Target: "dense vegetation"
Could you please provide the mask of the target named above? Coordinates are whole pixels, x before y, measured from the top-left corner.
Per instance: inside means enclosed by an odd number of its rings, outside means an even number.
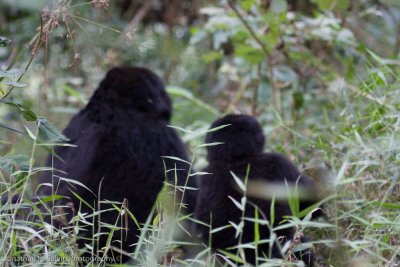
[[[225,113],[243,113],[257,116],[267,136],[266,151],[278,151],[288,156],[306,173],[320,184],[323,191],[325,218],[315,221],[293,217],[287,220],[311,238],[320,266],[397,266],[400,261],[400,193],[399,189],[400,143],[400,89],[398,67],[400,63],[400,3],[388,0],[298,0],[192,1],[184,0],[114,1],[100,0],[86,1],[64,0],[19,1],[5,0],[0,2],[0,146],[1,192],[3,196],[23,194],[23,201],[17,205],[1,205],[0,210],[0,261],[7,266],[27,264],[32,258],[49,263],[55,258],[71,259],[79,254],[74,244],[74,234],[64,232],[40,221],[22,220],[17,216],[18,208],[31,206],[30,197],[35,192],[37,178],[44,169],[44,159],[53,144],[64,140],[58,129],[63,129],[71,116],[83,107],[105,72],[112,66],[125,64],[146,66],[162,76],[174,101],[173,125],[178,129],[193,157],[193,170],[201,170],[205,165],[204,135],[211,122]],[[170,265],[172,251],[175,264],[213,266],[216,261],[208,247],[199,247],[188,260],[179,256],[178,242],[171,233],[180,230],[182,218],[172,212],[165,189],[154,212],[156,216],[144,226],[143,237],[133,256],[146,262],[147,266]],[[232,266],[241,260],[235,255],[225,254],[216,258]],[[16,263],[5,259],[26,256]],[[282,264],[271,261],[263,266]],[[66,259],[59,265],[72,265]]]

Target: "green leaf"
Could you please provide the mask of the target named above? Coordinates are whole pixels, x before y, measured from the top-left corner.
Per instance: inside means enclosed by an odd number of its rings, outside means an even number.
[[[0,169],[4,170],[10,173],[14,172],[17,169],[25,170],[29,169],[29,158],[27,155],[19,154],[9,154],[2,157],[0,157]]]
[[[26,130],[29,136],[32,140],[36,140],[36,137],[34,133],[32,133],[32,132],[28,127],[24,125],[24,127]]]
[[[4,47],[9,45],[12,41],[9,39],[3,36],[0,36],[0,47]]]
[[[206,130],[205,132],[208,133],[214,132],[229,126],[232,124],[223,124],[225,125],[218,126],[214,128]],[[216,143],[218,143],[217,141]]]
[[[13,225],[13,230],[19,230],[24,231],[31,234],[33,238],[34,237],[35,237],[39,239],[44,243],[47,244],[46,240],[41,236],[41,234],[33,229],[29,227],[23,226],[16,224]]]
[[[293,92],[292,97],[294,102],[294,106],[295,110],[298,110],[303,107],[304,103],[304,97],[302,92],[296,91],[297,92]]]
[[[235,33],[232,35],[230,39],[235,42],[240,43],[244,43],[248,38],[249,40],[250,36],[249,32],[243,29],[237,29]]]
[[[65,196],[57,195],[49,195],[51,196],[47,196],[40,199],[41,202],[44,203],[54,202],[58,200],[64,199],[66,198]]]
[[[244,192],[246,191],[246,187],[242,180],[234,173],[231,170],[230,172],[231,174],[239,188]]]
[[[265,58],[263,51],[261,51],[261,49],[256,48],[250,45],[245,44],[237,45],[237,46],[235,50],[235,55],[241,57],[251,64],[257,64],[263,61]]]
[[[12,86],[22,88],[22,87],[26,87],[26,84],[24,83],[13,81],[2,81],[1,84]]]
[[[24,119],[27,121],[33,121],[37,120],[37,116],[36,115],[33,111],[29,110],[24,110],[22,114]]]
[[[153,225],[154,229],[157,229],[158,225],[160,221],[160,214],[157,214],[153,220]]]
[[[271,201],[270,208],[270,224],[273,225],[274,225],[275,221],[275,197],[274,195]]]
[[[255,214],[254,219],[255,217],[254,228],[254,243],[257,244],[260,240],[260,232],[258,220],[259,218],[258,211],[257,207],[255,210]]]
[[[381,206],[388,209],[393,209],[400,210],[400,204],[395,203],[391,203],[379,201],[376,201],[372,203],[372,205]]]
[[[336,3],[336,8],[341,10],[343,11],[347,10],[350,4],[350,1],[348,0],[337,0]]]
[[[286,11],[287,9],[287,4],[286,0],[272,0],[270,7],[271,11],[275,13],[282,13]]]
[[[218,249],[217,251],[232,260],[240,263],[244,263],[244,261],[239,257],[232,253],[227,252],[226,250]]]
[[[224,142],[212,142],[214,143],[209,143],[203,144],[196,146],[196,148],[209,147],[213,146],[220,145],[224,144]]]
[[[241,0],[243,1],[239,1],[243,9],[246,11],[250,10],[250,8],[254,5],[255,1],[253,0]]]
[[[195,172],[188,175],[191,177],[194,176],[211,175],[213,173],[203,172]]]
[[[282,88],[290,86],[291,87],[295,89],[298,83],[298,77],[295,71],[291,68],[289,66],[281,65],[282,66],[277,66],[273,68],[274,79],[279,81],[280,83],[280,87]]]
[[[325,10],[330,10],[335,9],[346,10],[348,7],[350,3],[350,1],[348,0],[310,0],[314,3],[317,4],[320,9]]]
[[[319,9],[325,10],[330,9],[331,3],[332,5],[332,0],[312,0],[310,1],[318,5]]]
[[[66,142],[70,140],[64,135],[52,124],[46,119],[43,117],[39,117],[37,121],[38,125],[38,139],[42,142]]]
[[[162,158],[170,159],[173,160],[186,163],[190,165],[192,164],[188,161],[181,159],[177,157],[169,156],[162,156]]]
[[[27,121],[33,121],[37,120],[37,117],[35,113],[31,110],[24,108],[21,104],[9,101],[1,101],[1,103],[2,103],[16,107],[22,114],[24,119]]]
[[[16,78],[23,74],[24,72],[24,70],[22,69],[12,69],[10,70],[0,70],[0,77],[11,78]]]
[[[76,98],[79,101],[84,104],[88,104],[86,103],[88,102],[86,98],[74,88],[66,84],[64,84],[63,87],[64,92],[69,95]]]
[[[140,228],[140,225],[136,218],[131,211],[127,208],[126,211],[131,219],[132,219],[137,227]]]
[[[377,73],[376,73],[379,78],[384,85],[388,86],[388,83],[384,74],[382,71],[377,71]]]
[[[216,109],[204,102],[198,98],[195,97],[191,92],[186,89],[174,86],[168,86],[167,89],[168,94],[185,98],[189,100],[193,103],[207,111],[215,115],[219,115],[219,113]]]
[[[217,51],[212,51],[207,53],[202,56],[202,60],[206,63],[210,63],[217,60],[221,59],[223,56],[223,54],[221,52]]]
[[[242,204],[240,203],[232,197],[230,196],[227,197],[233,202],[236,207],[242,211],[244,211],[244,206],[240,205]]]
[[[234,254],[226,251],[224,250],[218,249],[217,251],[226,256],[230,259],[239,263],[244,263],[244,262],[241,258]]]

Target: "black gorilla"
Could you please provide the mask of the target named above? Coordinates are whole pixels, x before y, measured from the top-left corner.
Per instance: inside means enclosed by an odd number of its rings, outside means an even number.
[[[172,182],[177,178],[179,187],[186,183],[189,167],[186,163],[162,156],[169,156],[187,160],[183,143],[173,129],[167,126],[171,116],[171,101],[165,90],[163,83],[157,75],[147,69],[135,67],[118,67],[109,71],[90,100],[87,106],[74,117],[63,132],[76,147],[60,146],[55,148],[55,155],[48,158],[47,165],[54,167],[53,173],[47,172],[38,179],[42,185],[37,192],[37,196],[47,196],[53,193],[68,197],[73,204],[71,208],[76,211],[80,208],[81,212],[91,214],[94,210],[80,201],[71,191],[75,192],[88,204],[97,209],[112,209],[112,205],[102,203],[101,208],[97,206],[98,200],[107,200],[124,204],[135,217],[140,224],[145,222],[163,185],[165,176]],[[139,233],[137,226],[130,217],[127,225],[123,225],[128,231],[123,230],[122,249],[129,252],[133,251],[132,245],[137,241]],[[107,224],[119,226],[127,220],[120,217],[117,211],[113,210],[101,214],[100,221]],[[195,199],[193,192],[185,192],[185,201],[188,205],[188,212],[193,212]],[[120,249],[121,232],[116,230],[111,244]],[[87,188],[59,179],[59,177],[67,177],[84,184]],[[98,248],[105,247],[108,236],[101,236]],[[88,229],[88,236],[105,229]],[[54,183],[53,188],[45,184]],[[190,180],[188,186],[194,186]],[[72,218],[70,213],[67,218]]]
[[[227,197],[230,196],[240,203],[243,193],[237,187],[231,173],[232,171],[237,177],[245,178],[249,167],[248,179],[249,183],[259,180],[270,183],[277,183],[282,185],[285,191],[285,180],[293,185],[299,179],[299,184],[309,188],[314,186],[309,178],[301,175],[297,168],[283,155],[276,153],[263,153],[264,137],[262,129],[254,117],[244,115],[229,115],[217,120],[211,125],[211,129],[225,125],[229,125],[221,129],[209,132],[206,137],[206,143],[210,144],[218,142],[223,143],[207,147],[208,153],[207,157],[209,164],[204,171],[211,174],[201,177],[199,196],[195,212],[196,219],[211,225],[211,230],[229,225],[230,221],[238,225],[243,217],[242,211]],[[238,240],[235,236],[236,230],[231,227],[213,233],[211,237],[211,246],[215,249],[227,249],[238,245]],[[269,221],[271,201],[248,196],[244,214],[244,218],[255,218],[255,207],[257,207],[260,218],[264,217]],[[292,214],[287,201],[281,200],[275,203],[275,226],[283,220],[283,216]],[[250,220],[245,220],[241,244],[253,243],[255,239],[255,224]],[[275,245],[272,249],[272,255],[269,254],[269,244],[260,244],[258,246],[258,256],[263,258],[263,255],[281,258],[280,249]],[[275,232],[277,236],[286,238],[280,244],[293,239],[295,231],[292,227]],[[204,225],[198,224],[197,229],[202,238],[208,240],[210,228]],[[265,225],[260,225],[260,240],[270,239],[270,229]],[[256,256],[254,249],[245,249],[246,261],[255,264]],[[301,257],[309,266],[313,266],[313,253],[309,249],[306,254]],[[300,210],[305,208],[314,201],[307,200],[300,203]]]

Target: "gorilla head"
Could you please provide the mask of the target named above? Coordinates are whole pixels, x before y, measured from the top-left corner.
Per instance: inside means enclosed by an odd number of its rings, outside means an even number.
[[[221,142],[221,145],[209,146],[207,158],[209,161],[221,159],[226,160],[233,160],[256,155],[262,153],[265,141],[262,128],[254,117],[246,115],[228,115],[217,120],[211,125],[211,129],[226,125],[228,126],[216,131],[209,132],[206,136],[205,143],[210,143]]]
[[[100,84],[98,89],[93,96],[90,102],[95,103],[107,101],[110,104],[115,104],[123,107],[135,109],[136,112],[146,113],[155,117],[160,117],[169,120],[171,116],[171,101],[165,90],[163,83],[159,77],[151,71],[144,68],[134,67],[117,67],[110,70]]]

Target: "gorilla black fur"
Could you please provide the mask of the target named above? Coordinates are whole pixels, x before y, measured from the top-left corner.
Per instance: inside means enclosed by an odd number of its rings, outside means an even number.
[[[313,188],[313,183],[309,178],[301,175],[297,168],[283,155],[276,153],[262,153],[265,140],[261,126],[254,117],[243,115],[228,115],[213,122],[210,129],[225,125],[227,126],[216,131],[209,132],[206,137],[206,143],[214,143],[219,142],[224,143],[207,147],[208,153],[207,157],[209,164],[204,171],[211,174],[201,177],[199,196],[195,212],[196,219],[212,225],[211,229],[227,226],[231,222],[239,224],[242,217],[242,212],[228,197],[232,197],[240,203],[243,193],[235,185],[231,172],[242,178],[246,177],[249,165],[248,182],[259,180],[270,183],[281,183],[285,191],[285,180],[293,185],[297,180],[300,185]],[[226,249],[238,245],[238,240],[235,236],[236,230],[232,227],[211,234],[211,240],[212,249]],[[264,217],[269,221],[271,201],[248,196],[244,216],[248,218],[255,218],[255,207],[257,207],[260,218]],[[282,221],[284,215],[291,215],[291,211],[287,201],[280,200],[275,203],[275,226]],[[254,223],[246,220],[243,229],[242,244],[251,243],[255,241]],[[279,246],[273,246],[271,256],[269,252],[269,243],[265,244],[258,244],[258,257],[269,256],[276,258],[282,258]],[[275,232],[279,237],[283,237],[282,244],[288,240],[292,240],[295,234],[295,229],[289,228]],[[208,242],[210,228],[198,223],[197,228],[202,238]],[[260,240],[270,239],[270,229],[265,225],[260,225]],[[255,249],[245,249],[246,261],[255,264],[256,258]],[[308,266],[313,266],[313,252],[309,250],[302,258]],[[300,203],[300,211],[314,202],[304,201]]]
[[[107,200],[121,203],[125,201],[127,207],[133,214],[139,223],[144,223],[149,215],[164,182],[164,161],[167,169],[178,169],[167,172],[168,180],[174,181],[176,172],[179,186],[184,185],[187,177],[189,166],[185,163],[162,157],[171,156],[187,160],[184,145],[173,129],[167,126],[170,120],[172,107],[170,98],[166,93],[163,83],[157,75],[147,69],[135,67],[119,67],[111,69],[103,80],[85,108],[72,118],[64,133],[76,147],[58,146],[54,151],[63,161],[52,155],[48,157],[47,165],[55,167],[53,173],[47,172],[40,177],[40,183],[54,183],[53,189],[47,185],[42,185],[37,194],[41,196],[50,195],[54,189],[56,194],[69,197],[72,201],[74,209],[91,214],[93,210],[82,203],[70,192],[73,191],[91,206],[97,207],[97,200]],[[131,218],[126,226],[130,231],[123,231],[123,240],[122,249],[128,252],[132,252],[134,248],[128,246],[136,243],[140,231]],[[120,226],[121,222],[125,222],[125,218],[121,219],[117,211],[108,211],[101,214],[101,221],[108,224]],[[192,212],[194,208],[195,196],[190,192],[186,192],[184,201],[189,205],[188,212]],[[78,181],[86,186],[90,191],[78,185],[60,181],[58,177],[67,177]],[[121,232],[117,231],[111,244],[119,248],[121,247],[117,240],[121,240]],[[104,247],[108,236],[102,236],[99,242],[99,248]],[[102,204],[101,210],[113,207],[109,204]],[[101,230],[96,228],[94,234]],[[89,229],[90,234],[93,229]]]

